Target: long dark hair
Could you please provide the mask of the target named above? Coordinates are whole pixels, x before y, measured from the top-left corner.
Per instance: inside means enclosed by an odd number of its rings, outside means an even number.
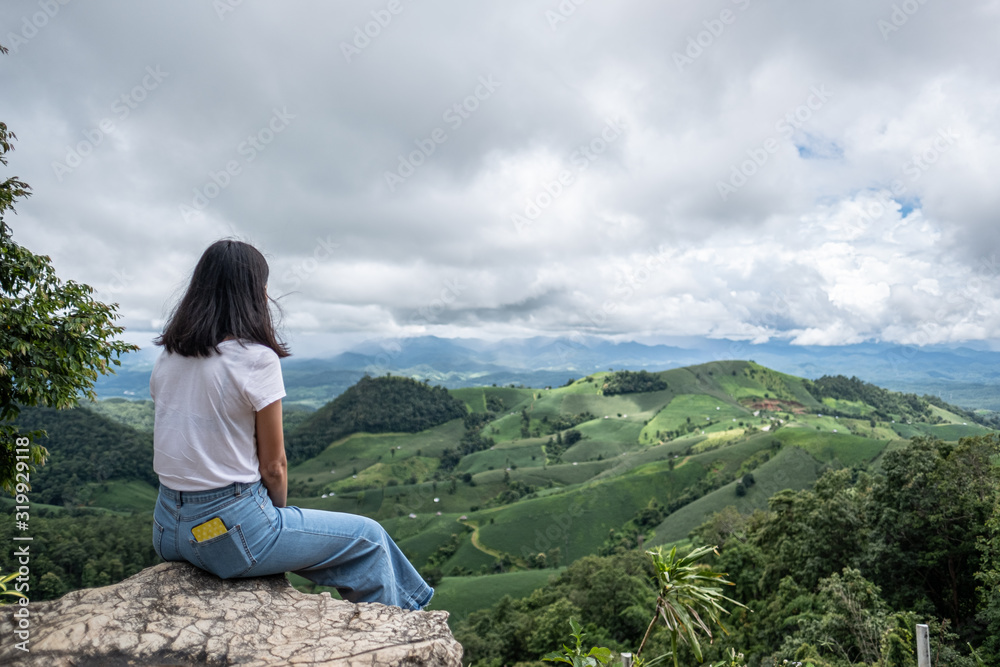
[[[214,243],[206,249],[196,265],[188,289],[170,317],[162,334],[154,340],[154,344],[164,346],[168,352],[188,357],[207,357],[219,352],[218,343],[228,337],[262,344],[272,349],[281,358],[290,354],[286,345],[277,339],[269,308],[270,298],[265,294],[269,271],[265,257],[255,248],[241,241],[225,239]]]

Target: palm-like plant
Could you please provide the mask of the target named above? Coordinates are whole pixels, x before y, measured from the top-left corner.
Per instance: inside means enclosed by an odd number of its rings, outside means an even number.
[[[652,560],[655,568],[658,594],[654,615],[637,652],[639,656],[657,620],[661,618],[670,636],[674,667],[678,666],[677,646],[679,637],[688,643],[699,661],[704,661],[698,635],[703,632],[708,638],[712,638],[712,626],[717,626],[728,633],[721,621],[721,615],[730,613],[720,603],[729,602],[741,607],[746,606],[722,594],[721,585],[735,585],[725,579],[726,574],[714,571],[708,565],[696,563],[699,559],[710,553],[717,552],[715,547],[704,546],[696,549],[684,557],[678,557],[676,546],[665,555],[661,546],[645,552]]]
[[[15,590],[7,590],[6,584],[16,578],[20,574],[16,571],[0,578],[0,596],[8,595],[9,596],[14,596],[22,598],[28,598],[24,594]],[[0,598],[0,604],[6,604],[6,601],[1,596]]]

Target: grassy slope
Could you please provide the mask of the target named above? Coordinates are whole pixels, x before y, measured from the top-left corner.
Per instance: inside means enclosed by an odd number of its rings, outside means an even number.
[[[453,447],[464,431],[462,420],[457,419],[416,434],[353,434],[332,444],[315,457],[289,469],[289,482],[303,481],[326,484],[324,491],[334,490],[334,483],[351,479],[365,469],[383,461],[389,463],[416,456],[418,449],[422,456],[438,457],[445,448]],[[382,479],[372,479],[371,484],[379,483]],[[390,454],[395,449],[395,455]]]
[[[445,577],[436,589],[428,610],[447,610],[450,614],[448,622],[453,629],[473,611],[491,606],[497,602],[506,594],[514,598],[527,596],[534,590],[548,583],[551,577],[557,576],[562,570],[553,569],[520,571],[472,577]]]
[[[690,532],[704,521],[706,517],[731,505],[736,506],[742,512],[749,512],[755,509],[766,509],[768,498],[775,493],[784,489],[802,489],[810,487],[816,481],[819,464],[801,449],[788,448],[780,451],[776,456],[753,471],[756,483],[749,488],[745,496],[737,497],[735,491],[735,481],[693,502],[668,516],[656,529],[651,545],[684,541]]]
[[[812,430],[806,427],[787,427],[779,430],[774,436],[783,444],[801,448],[819,461],[826,463],[838,462],[847,467],[863,466],[869,463],[883,451],[888,442],[837,432]]]
[[[443,449],[456,448],[465,430],[461,419],[415,434],[356,434],[331,444],[322,453],[290,470],[290,480],[314,488],[309,497],[290,498],[290,503],[313,508],[361,513],[381,521],[418,568],[454,534],[460,537],[458,549],[442,566],[446,574],[458,568],[473,572],[490,572],[500,551],[516,558],[559,546],[563,564],[597,550],[611,528],[619,528],[653,497],[666,504],[715,472],[735,473],[751,457],[772,457],[754,468],[755,483],[742,498],[735,495],[735,482],[710,492],[667,517],[656,529],[654,543],[680,543],[706,516],[731,504],[746,510],[766,506],[768,497],[779,489],[810,487],[823,464],[878,468],[882,455],[916,434],[952,439],[987,431],[937,407],[931,413],[941,424],[869,423],[870,406],[849,401],[814,401],[801,380],[745,361],[729,361],[659,372],[669,387],[663,391],[607,397],[602,395],[603,371],[555,389],[479,387],[451,391],[470,411],[485,412],[489,404],[502,409],[482,433],[497,441],[493,448],[463,457],[454,472],[472,474],[472,483],[431,480]],[[553,570],[458,578],[445,577],[433,605],[454,612],[456,618],[493,603],[503,594],[522,595],[544,582]],[[117,481],[93,490],[94,503],[104,506],[149,511],[156,491]],[[575,426],[585,437],[561,455],[558,465],[545,452],[553,421],[589,412],[594,418]],[[534,494],[511,505],[485,508],[487,502],[506,488],[505,476],[536,488]],[[118,418],[142,421],[147,406],[108,404],[108,412],[121,413]],[[683,437],[667,440],[667,431],[687,430],[688,419],[694,428]],[[532,437],[522,438],[522,409],[528,416]],[[780,418],[784,424],[778,430],[747,435],[747,429],[775,428]],[[778,402],[775,412],[759,412],[764,401]],[[833,410],[853,417],[831,417]]]
[[[654,497],[665,503],[680,495],[691,483],[707,474],[707,466],[693,459],[671,471],[666,461],[652,462],[634,469],[623,475],[592,483],[569,487],[565,492],[522,501],[510,506],[477,512],[471,517],[483,522],[493,519],[493,523],[484,523],[480,531],[483,544],[505,551],[519,557],[560,547],[564,559],[571,561],[595,551],[611,528],[618,528]]]
[[[110,480],[103,483],[93,483],[86,485],[92,494],[90,498],[90,505],[126,512],[153,512],[159,490],[144,482],[136,480],[125,481],[121,480]]]

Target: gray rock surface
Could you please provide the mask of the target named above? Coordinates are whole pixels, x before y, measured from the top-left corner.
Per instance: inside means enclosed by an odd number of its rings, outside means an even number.
[[[16,649],[11,606],[0,612],[0,665],[86,666],[163,665],[413,665],[461,665],[462,649],[447,627],[447,612],[416,612],[374,603],[353,604],[330,598],[328,593],[312,595],[297,592],[282,575],[261,578],[221,580],[186,563],[161,563],[112,586],[71,592],[57,600],[30,604],[30,654]]]

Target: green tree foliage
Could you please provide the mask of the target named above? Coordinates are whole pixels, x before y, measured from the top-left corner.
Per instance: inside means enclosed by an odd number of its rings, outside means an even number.
[[[356,432],[378,433],[397,432],[415,433],[444,423],[453,419],[466,417],[467,411],[463,403],[454,398],[443,386],[432,387],[409,378],[389,376],[375,378],[366,376],[335,399],[318,410],[287,436],[287,450],[290,463],[294,464],[313,457],[335,441]]]
[[[678,640],[686,642],[699,662],[703,661],[701,642],[702,633],[711,641],[715,627],[725,630],[721,617],[729,613],[721,603],[726,602],[740,606],[744,606],[723,594],[722,585],[733,586],[732,582],[726,581],[724,573],[718,572],[698,562],[703,557],[715,551],[714,547],[707,546],[694,549],[686,556],[679,556],[676,547],[665,553],[661,546],[646,552],[653,562],[658,592],[652,621],[636,654],[640,654],[654,625],[661,619],[669,635],[674,667],[679,667]]]
[[[835,573],[819,582],[816,600],[817,613],[802,622],[802,629],[788,647],[799,655],[803,647],[824,646],[827,653],[832,653],[849,663],[877,664],[885,662],[892,664],[915,663],[914,627],[917,622],[915,614],[894,614],[882,597],[880,588],[862,576],[859,570],[846,567],[842,573]]]
[[[845,469],[826,472],[812,490],[780,492],[771,498],[768,510],[741,515],[734,507],[718,512],[691,534],[694,542],[722,545],[711,569],[736,585],[728,595],[748,608],[736,608],[726,626],[730,634],[713,632],[713,643],[700,642],[705,659],[714,663],[730,658],[730,650],[744,652],[751,667],[799,662],[817,667],[915,667],[914,627],[917,622],[930,624],[936,661],[943,665],[974,667],[968,649],[975,648],[988,666],[1000,667],[1000,572],[1000,437],[992,435],[963,439],[958,444],[920,438],[883,456],[880,472],[864,474]],[[623,544],[610,555],[586,557],[572,564],[559,579],[522,600],[507,599],[495,608],[474,613],[455,630],[472,665],[509,664],[534,660],[564,643],[566,618],[580,618],[591,644],[633,651],[641,642],[657,600],[649,568],[636,561],[641,552]],[[670,651],[668,634],[661,629],[651,633],[642,655],[654,656]],[[629,522],[631,530],[654,520],[664,508],[651,505]],[[678,664],[694,664],[697,658],[691,646],[677,645]],[[535,619],[547,619],[544,634]]]
[[[160,561],[151,545],[152,519],[150,515],[125,516],[89,510],[75,510],[56,513],[35,507],[30,518],[32,529],[30,595],[31,600],[52,599],[72,590],[115,583]],[[11,545],[15,530],[11,512],[4,511],[0,526],[0,542]],[[18,566],[9,549],[0,554],[0,571],[11,571]]]
[[[976,577],[980,585],[978,592],[980,600],[980,611],[977,619],[984,627],[987,638],[983,645],[984,653],[1000,656],[1000,498],[998,498],[986,527],[986,532],[977,544],[981,554],[981,565]]]
[[[151,433],[133,429],[83,408],[61,411],[50,408],[24,408],[15,425],[22,430],[46,430],[47,436],[42,440],[51,453],[48,463],[32,476],[32,501],[52,505],[76,505],[85,501],[83,494],[85,484],[105,482],[111,480],[140,480],[155,487],[159,481],[153,470],[153,446]]]
[[[620,554],[636,548],[640,548],[645,541],[652,537],[654,529],[661,523],[668,513],[666,508],[656,500],[651,498],[646,507],[642,509],[619,530],[612,529],[608,537],[598,551],[598,555],[605,555]]]
[[[995,665],[1000,665],[997,631],[1000,626],[1000,535],[997,506],[1000,501],[1000,472],[996,463],[1000,448],[998,435],[962,439],[958,444],[922,438],[884,455],[880,474],[856,474],[848,470],[828,471],[810,491],[782,491],[771,498],[768,512],[742,517],[730,510],[713,517],[693,533],[698,537],[712,536],[724,540],[715,568],[732,573],[737,597],[753,611],[739,615],[732,636],[717,646],[748,650],[752,664],[810,659],[816,664],[843,666],[860,663],[912,667],[913,623],[930,623],[942,664],[968,665],[960,654],[967,642]]]
[[[496,413],[489,411],[485,413],[471,412],[465,415],[464,420],[465,429],[457,448],[445,448],[440,457],[440,468],[444,471],[451,471],[465,455],[485,450],[493,446],[495,442],[492,438],[483,436],[482,431],[486,424],[496,418]],[[472,482],[470,474],[468,479],[462,479],[468,483]]]
[[[465,649],[465,659],[472,664],[510,664],[539,659],[565,642],[567,620],[571,617],[579,619],[593,645],[609,647],[617,651],[634,650],[645,631],[656,600],[650,560],[638,551],[632,551],[625,554],[609,557],[588,556],[573,563],[553,582],[522,599],[505,598],[489,609],[474,612],[455,629],[455,635]],[[662,650],[665,646],[657,637],[648,650]]]
[[[505,472],[504,481],[506,488],[485,503],[483,507],[492,507],[510,504],[536,493],[537,487],[530,485],[518,480],[511,480],[508,473]]]
[[[564,432],[560,431],[556,433],[555,439],[550,437],[546,444],[546,452],[549,457],[557,460],[563,453],[583,438],[583,434],[578,429],[570,429]]]
[[[887,453],[882,465],[885,474],[874,487],[869,519],[872,530],[870,565],[872,577],[886,592],[887,601],[895,608],[915,608],[930,602],[938,617],[950,619],[955,629],[962,630],[974,618],[976,607],[976,582],[973,576],[981,560],[976,542],[987,535],[986,526],[994,509],[1000,486],[1000,473],[990,460],[1000,453],[997,437],[966,439],[955,445],[925,438],[915,439],[910,447]]]
[[[773,495],[769,502],[771,517],[750,537],[751,543],[769,554],[761,572],[760,591],[776,590],[783,577],[792,576],[799,585],[811,590],[825,574],[841,571],[844,567],[854,564],[869,542],[869,528],[865,522],[865,496],[870,493],[870,480],[864,476],[854,483],[850,469],[827,472],[816,484],[812,491],[783,491]]]
[[[113,339],[124,330],[113,323],[118,319],[117,304],[107,305],[93,298],[93,289],[88,285],[59,280],[48,256],[37,255],[16,243],[4,219],[6,213],[13,212],[15,201],[29,196],[31,187],[14,176],[0,182],[0,486],[11,492],[15,482],[15,437],[31,439],[30,463],[42,464],[48,452],[35,441],[44,433],[38,431],[19,433],[13,422],[23,406],[41,405],[61,409],[76,405],[81,394],[94,399],[93,385],[99,374],[112,371],[112,366],[120,365],[119,355],[139,348]],[[0,164],[7,166],[6,154],[12,149],[13,133],[0,121]]]
[[[451,535],[450,539],[436,549],[428,558],[423,569],[421,571],[421,575],[429,574],[439,582],[444,575],[443,569],[446,562],[453,557],[461,545],[464,538],[464,534],[471,531],[471,528],[466,527],[462,534],[454,533]],[[435,586],[427,576],[423,576],[430,586]]]
[[[541,421],[541,425],[544,430],[544,434],[552,434],[570,429],[579,424],[595,419],[594,415],[588,411],[572,415],[563,415],[552,418],[544,417]]]
[[[612,656],[612,652],[607,647],[593,647],[588,650],[584,650],[583,638],[586,634],[578,623],[571,616],[569,623],[571,630],[571,635],[575,641],[575,646],[571,648],[564,644],[562,652],[552,652],[542,657],[543,661],[569,664],[573,667],[601,667],[608,664]]]
[[[630,371],[618,371],[607,376],[602,388],[602,393],[606,396],[664,390],[668,388],[666,381],[657,375],[644,370],[636,372]]]

